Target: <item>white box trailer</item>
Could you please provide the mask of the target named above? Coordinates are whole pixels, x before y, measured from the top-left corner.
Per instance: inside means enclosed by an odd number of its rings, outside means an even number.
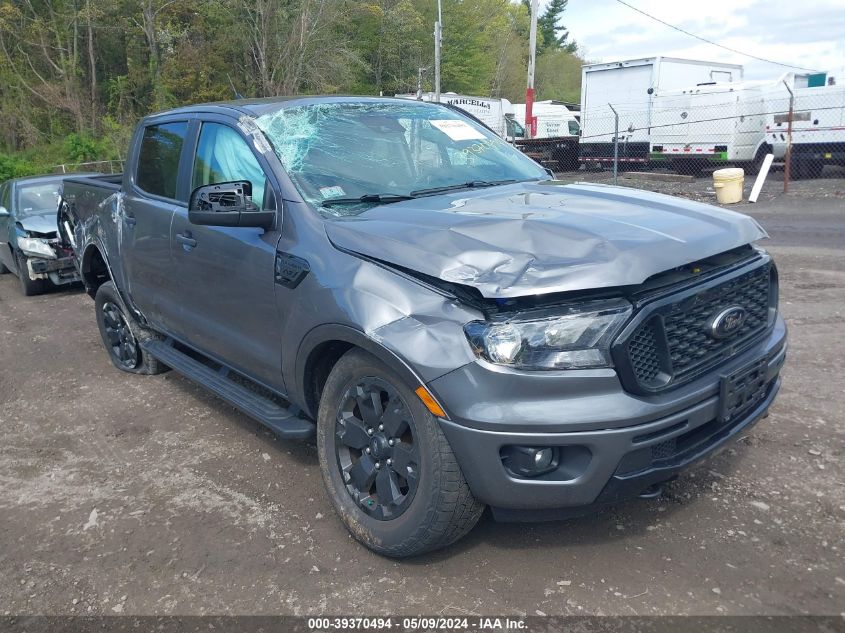
[[[534,102],[532,112],[537,121],[536,134],[532,139],[516,137],[515,145],[528,155],[546,166],[556,170],[568,170],[577,169],[579,165],[578,148],[580,125],[574,113],[564,103],[552,100]],[[526,128],[526,103],[513,104],[513,117],[522,128]]]
[[[820,83],[808,82],[808,75],[789,74],[786,81],[793,87],[794,97],[792,124],[791,176],[795,178],[817,177],[822,171],[825,164],[845,166],[845,70],[822,73],[824,77]],[[766,123],[766,138],[772,149],[776,160],[784,161],[788,142],[789,97],[785,90],[785,97],[768,101],[768,111]]]
[[[563,137],[579,137],[580,126],[576,117],[566,105],[552,100],[534,102],[532,110],[533,115],[537,120],[537,134],[533,137],[539,139]],[[526,127],[526,104],[522,103],[513,104],[514,118],[522,127]]]
[[[757,173],[766,154],[771,151],[766,139],[767,103],[789,94],[781,80],[773,81],[740,82],[694,86],[677,90],[659,90],[653,94],[650,142],[650,161],[666,163],[679,173],[697,174],[707,165],[722,166],[732,164],[744,168],[747,173]]]
[[[504,99],[463,95],[450,92],[448,93],[441,93],[440,102],[448,104],[461,109],[478,119],[502,138],[511,141],[515,137],[524,136],[524,129],[518,124],[514,125],[513,114],[513,105],[509,100]],[[433,101],[435,96],[433,92],[426,92],[421,95],[421,101]],[[416,92],[407,94],[397,94],[396,97],[406,99],[418,99]]]
[[[743,68],[739,65],[700,61],[658,56],[610,63],[589,64],[582,67],[581,110],[581,134],[580,145],[581,163],[613,161],[614,115],[609,103],[619,113],[619,155],[622,162],[647,162],[649,153],[653,95],[658,91],[676,89],[696,84],[737,82],[743,79]]]

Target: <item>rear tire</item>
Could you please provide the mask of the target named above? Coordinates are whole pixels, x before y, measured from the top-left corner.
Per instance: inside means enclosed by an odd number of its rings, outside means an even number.
[[[26,296],[34,296],[42,294],[46,291],[48,282],[42,279],[32,280],[29,276],[27,261],[27,257],[19,251],[15,251],[15,256],[18,269],[18,277],[22,293]]]
[[[396,373],[375,357],[356,348],[344,355],[331,371],[323,391],[318,414],[317,441],[321,471],[331,504],[352,535],[370,549],[385,556],[408,557],[443,548],[464,536],[477,522],[484,508],[472,495],[451,449],[436,420],[412,390]]]
[[[791,178],[795,180],[811,179],[820,177],[824,166],[824,161],[820,160],[816,160],[798,157],[792,158],[791,174]]]
[[[161,339],[161,336],[138,323],[127,310],[112,281],[101,284],[95,295],[95,308],[98,328],[110,359],[116,368],[129,373],[151,375],[167,372],[169,368],[147,353],[141,347],[141,343],[148,340]]]

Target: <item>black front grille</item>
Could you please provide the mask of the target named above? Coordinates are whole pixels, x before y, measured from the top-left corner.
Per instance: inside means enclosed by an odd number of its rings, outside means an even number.
[[[624,357],[623,370],[627,367],[637,385],[649,391],[667,388],[681,383],[733,356],[739,349],[761,337],[767,329],[770,303],[770,263],[766,263],[721,283],[709,283],[697,292],[680,294],[678,299],[660,302],[622,344]],[[746,318],[739,330],[724,338],[714,338],[710,332],[712,322],[719,312],[731,306],[741,306],[746,312]]]
[[[658,359],[657,343],[654,328],[651,323],[647,322],[637,330],[628,345],[628,354],[638,380],[643,384],[650,384],[656,379],[660,372],[660,366]]]
[[[658,461],[671,458],[677,453],[677,443],[674,438],[652,445],[651,448],[651,455],[652,461]]]
[[[669,315],[663,320],[674,377],[679,377],[695,369],[698,365],[718,360],[726,350],[734,347],[736,343],[765,330],[768,319],[769,297],[769,267],[765,266],[745,274],[715,288],[715,292],[708,293],[708,298],[697,303],[691,310],[677,314]],[[709,322],[719,310],[738,304],[746,310],[747,316],[740,330],[726,339],[714,339],[709,334]]]

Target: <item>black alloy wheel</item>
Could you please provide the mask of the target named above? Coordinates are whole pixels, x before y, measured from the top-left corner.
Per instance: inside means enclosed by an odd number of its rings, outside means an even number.
[[[419,446],[411,413],[405,401],[391,385],[379,378],[369,377],[358,381],[347,388],[338,411],[335,428],[336,435],[335,450],[337,463],[347,491],[361,510],[374,519],[388,521],[399,516],[411,505],[419,484]]]
[[[109,351],[118,366],[124,369],[133,369],[139,366],[141,360],[137,341],[128,324],[120,307],[110,301],[105,301],[102,306],[103,326],[106,340]]]

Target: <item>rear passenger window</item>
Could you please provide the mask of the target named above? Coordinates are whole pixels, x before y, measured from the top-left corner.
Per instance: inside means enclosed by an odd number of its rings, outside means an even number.
[[[177,177],[181,152],[188,127],[188,122],[175,122],[153,126],[145,127],[138,160],[136,184],[147,193],[173,199],[177,198]]]

